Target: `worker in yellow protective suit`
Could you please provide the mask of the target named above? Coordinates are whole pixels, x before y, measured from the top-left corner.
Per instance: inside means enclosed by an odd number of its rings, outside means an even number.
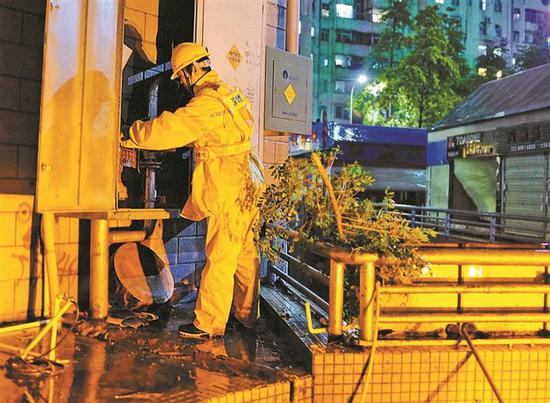
[[[194,43],[181,43],[173,49],[172,58],[173,79],[178,78],[180,82],[193,96],[190,102],[173,113],[165,111],[158,117],[149,121],[135,121],[129,130],[129,139],[122,145],[150,150],[163,150],[190,145],[194,148],[195,166],[192,179],[192,193],[181,213],[182,217],[196,221],[208,218],[205,250],[206,264],[202,273],[200,288],[196,305],[194,322],[180,327],[180,335],[189,338],[203,338],[224,334],[232,304],[235,318],[247,328],[253,329],[256,325],[259,313],[258,303],[259,281],[259,259],[253,229],[257,222],[258,214],[256,203],[258,188],[250,169],[253,120],[249,107],[250,103],[239,90],[229,88],[210,67],[209,53],[206,48]]]

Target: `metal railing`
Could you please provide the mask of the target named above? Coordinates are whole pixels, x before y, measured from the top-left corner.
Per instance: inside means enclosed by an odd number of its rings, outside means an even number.
[[[518,339],[477,340],[475,345],[467,331],[468,323],[506,322],[521,323],[533,323],[542,322],[546,325],[550,320],[550,314],[547,303],[550,290],[548,271],[550,264],[550,249],[453,248],[445,247],[421,248],[420,253],[423,259],[434,265],[457,265],[459,269],[463,265],[502,266],[512,267],[521,266],[543,266],[546,271],[541,283],[519,284],[498,284],[468,285],[420,284],[401,286],[382,286],[376,279],[376,264],[379,258],[375,253],[359,253],[320,243],[306,243],[306,249],[330,260],[330,271],[328,279],[329,296],[328,304],[317,295],[287,274],[276,270],[283,278],[300,287],[302,291],[319,305],[328,310],[328,328],[313,328],[309,303],[305,305],[309,331],[313,333],[328,331],[329,338],[341,338],[345,329],[343,319],[345,270],[359,270],[359,311],[358,318],[359,344],[370,347],[370,355],[360,382],[363,386],[361,402],[365,400],[374,365],[374,358],[379,344],[408,346],[422,344],[430,345],[437,344],[434,340],[423,340],[428,343],[419,343],[415,340],[379,340],[378,335],[379,324],[425,323],[457,323],[461,340],[443,340],[454,344],[465,341],[477,362],[498,401],[503,402],[502,395],[475,346],[483,344],[550,344],[550,338],[522,337]],[[382,310],[380,298],[383,295],[406,294],[454,294],[458,297],[463,294],[486,294],[544,294],[544,306],[537,312],[518,312],[506,307],[500,307],[497,311],[464,313],[458,306],[456,312],[443,313],[426,310],[412,313],[410,308],[401,309],[397,314],[388,314]],[[323,284],[327,284],[327,278],[324,274],[285,252],[284,256],[312,278]],[[287,231],[291,238],[297,239],[297,232]]]
[[[443,235],[450,237],[493,242],[500,241],[531,242],[545,242],[550,235],[548,231],[550,218],[533,216],[496,213],[415,206],[411,205],[398,204],[394,207],[409,219],[412,227],[420,227],[431,228]]]
[[[293,266],[326,284],[328,279],[328,304],[318,295],[287,274],[273,268],[274,272],[298,287],[300,292],[322,309],[328,311],[328,330],[329,338],[340,338],[344,330],[343,314],[344,298],[344,278],[346,270],[359,270],[359,312],[358,319],[359,343],[367,345],[377,338],[376,324],[435,323],[495,322],[510,323],[550,323],[550,314],[546,305],[550,291],[547,274],[538,283],[520,284],[507,283],[503,284],[464,285],[420,284],[402,286],[376,286],[376,266],[378,255],[370,253],[358,253],[320,243],[305,243],[307,250],[330,260],[330,274],[328,278],[317,270],[293,257],[289,260],[299,264]],[[540,312],[519,312],[505,307],[489,312],[477,312],[463,313],[460,308],[455,312],[444,313],[425,310],[419,313],[417,309],[403,308],[396,314],[390,314],[378,308],[380,315],[375,319],[376,305],[380,295],[403,294],[483,294],[544,294],[545,307],[540,307]],[[550,266],[550,249],[511,249],[477,248],[470,249],[442,247],[420,249],[421,257],[433,265],[472,265],[513,267],[518,266]],[[542,343],[550,343],[550,339],[540,339]],[[374,296],[376,288],[379,295]]]

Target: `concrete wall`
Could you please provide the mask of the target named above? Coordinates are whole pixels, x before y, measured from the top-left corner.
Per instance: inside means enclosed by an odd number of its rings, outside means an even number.
[[[38,238],[39,219],[33,212],[36,171],[36,164],[42,69],[42,56],[45,8],[46,2],[30,0],[0,0],[0,288],[0,321],[18,320],[41,314],[44,300],[42,279],[43,275],[42,260]],[[57,229],[57,249],[60,275],[61,291],[77,297],[78,246],[79,230],[75,220],[59,219]]]
[[[0,169],[0,193],[33,195],[36,169],[37,141],[40,101],[40,92],[45,2],[29,0],[0,0]]]

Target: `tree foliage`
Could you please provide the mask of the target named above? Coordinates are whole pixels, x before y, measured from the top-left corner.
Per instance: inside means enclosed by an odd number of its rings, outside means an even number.
[[[363,167],[356,163],[341,167],[337,175],[331,175],[330,179],[339,210],[343,218],[344,238],[337,229],[336,216],[330,196],[325,186],[319,169],[311,160],[290,158],[283,164],[276,166],[273,171],[276,182],[268,187],[260,203],[261,216],[266,229],[260,241],[260,249],[274,262],[278,260],[277,251],[272,248],[282,233],[280,226],[290,227],[298,231],[302,240],[327,243],[360,252],[370,252],[378,254],[382,258],[377,268],[377,278],[383,282],[396,283],[409,282],[419,275],[424,263],[417,253],[419,243],[426,242],[433,232],[419,228],[411,228],[408,221],[393,208],[392,194],[388,192],[382,202],[382,207],[376,207],[372,200],[361,197],[362,193],[375,181]],[[346,312],[350,316],[356,315],[357,303],[356,297],[357,285],[356,270],[347,270],[348,299]],[[330,169],[336,157],[336,151],[320,155],[324,165]]]
[[[495,47],[488,47],[486,53],[476,58],[475,73],[464,80],[464,97],[484,83],[506,76],[509,72],[505,55],[509,52],[507,48],[497,46]]]
[[[462,98],[460,94],[463,76],[467,74],[468,67],[463,57],[462,33],[457,21],[439,13],[437,7],[431,6],[419,11],[408,27],[404,25],[399,26],[400,31],[404,36],[399,43],[408,45],[393,67],[387,66],[381,71],[375,84],[384,87],[378,94],[361,94],[356,103],[365,116],[364,124],[379,124],[383,116],[386,124],[394,124],[423,127],[433,124],[459,103]],[[395,51],[387,42],[380,41],[376,50],[379,60],[384,53],[389,58]],[[389,24],[384,30],[382,36],[393,37],[393,28]],[[364,93],[372,89],[368,87]],[[375,95],[376,101],[370,96]]]
[[[411,26],[411,0],[389,0],[387,7],[383,8],[381,22],[387,27],[381,33],[377,45],[372,53],[373,69],[381,67],[393,68],[402,55],[408,44],[408,39],[406,35],[406,30]]]
[[[550,62],[550,50],[548,47],[541,44],[534,44],[534,45],[522,47],[519,53],[516,58],[515,71],[521,71],[539,66]]]

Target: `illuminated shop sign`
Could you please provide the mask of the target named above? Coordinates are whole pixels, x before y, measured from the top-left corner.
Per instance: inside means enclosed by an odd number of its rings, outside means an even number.
[[[490,156],[494,154],[494,137],[492,133],[474,133],[449,137],[447,140],[447,155],[448,159],[474,157]]]

